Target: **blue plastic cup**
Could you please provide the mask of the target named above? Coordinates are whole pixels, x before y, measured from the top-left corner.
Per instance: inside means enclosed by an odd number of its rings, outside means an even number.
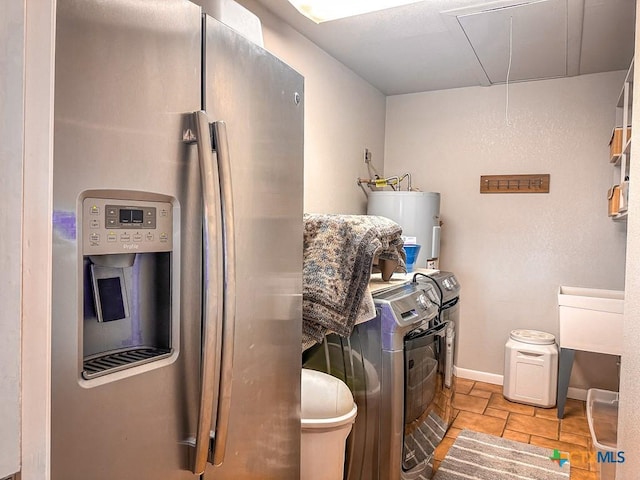
[[[404,249],[406,254],[406,266],[407,272],[413,272],[414,268],[419,252],[421,248],[421,245],[404,245]]]

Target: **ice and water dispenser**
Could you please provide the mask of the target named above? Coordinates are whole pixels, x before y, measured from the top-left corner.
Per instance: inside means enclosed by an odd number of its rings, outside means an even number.
[[[81,335],[82,379],[89,380],[141,366],[177,355],[178,339],[178,297],[176,293],[178,283],[178,240],[174,232],[179,209],[173,205],[171,198],[152,194],[135,193],[126,198],[126,192],[110,192],[109,199],[96,195],[82,198],[81,247],[82,251],[83,309]]]

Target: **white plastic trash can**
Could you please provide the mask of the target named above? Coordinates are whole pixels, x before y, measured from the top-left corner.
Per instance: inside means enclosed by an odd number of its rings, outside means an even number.
[[[547,408],[556,405],[558,358],[558,349],[553,335],[549,333],[533,330],[520,329],[511,331],[510,336],[505,346],[505,365],[503,394],[508,400]]]
[[[302,368],[301,387],[301,479],[308,480],[343,480],[346,440],[350,432],[357,413],[357,408],[352,395],[346,384],[336,377],[317,371]]]

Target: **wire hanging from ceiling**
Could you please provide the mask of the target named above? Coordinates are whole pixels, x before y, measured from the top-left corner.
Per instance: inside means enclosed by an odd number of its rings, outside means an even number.
[[[509,32],[509,57],[507,73],[506,80],[506,94],[505,115],[505,119],[507,126],[513,126],[509,118],[509,83],[512,61],[513,47],[512,49],[513,35],[513,18],[511,15],[510,19]]]

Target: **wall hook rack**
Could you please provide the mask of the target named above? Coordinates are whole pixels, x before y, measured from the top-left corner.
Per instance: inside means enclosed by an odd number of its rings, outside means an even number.
[[[550,183],[550,174],[529,174],[527,175],[484,175],[480,177],[480,193],[549,193]]]

